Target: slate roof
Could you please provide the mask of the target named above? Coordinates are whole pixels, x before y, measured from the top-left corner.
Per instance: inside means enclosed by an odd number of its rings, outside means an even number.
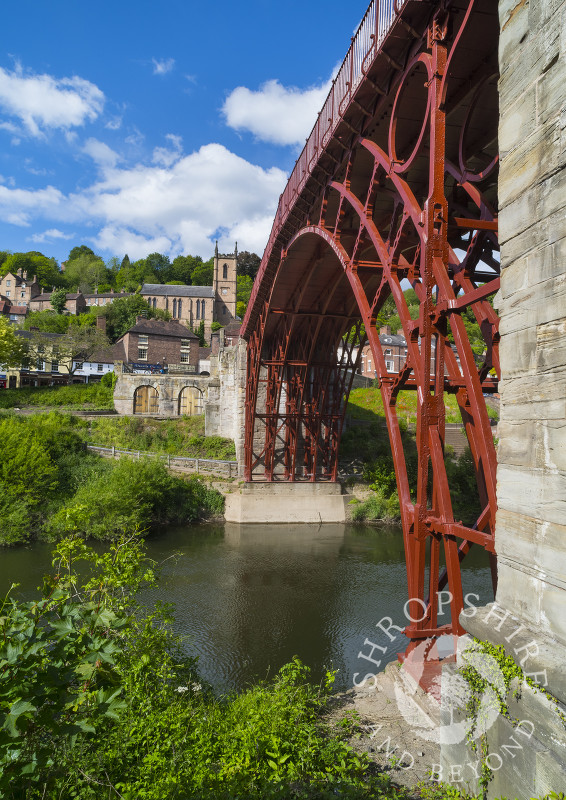
[[[385,344],[400,347],[406,347],[407,343],[405,337],[401,335],[395,334],[379,334],[379,340],[382,345]]]
[[[12,305],[8,310],[10,314],[13,314],[26,315],[28,311],[28,306]]]
[[[43,293],[35,296],[31,298],[31,302],[40,301],[46,302],[50,300],[52,293],[50,292],[48,293]],[[81,296],[81,292],[77,293],[66,293],[66,300],[74,300]]]
[[[110,298],[114,299],[122,297],[127,297],[132,296],[132,293],[122,292],[108,292],[104,293],[88,293],[83,295],[85,299],[90,298]]]
[[[212,348],[210,347],[199,347],[198,356],[199,354],[199,360],[206,360],[210,357]]]
[[[185,339],[189,338],[198,340],[198,337],[184,325],[175,321],[167,321],[156,319],[142,319],[137,321],[135,325],[131,327],[127,333],[137,333],[159,335]]]
[[[159,284],[143,284],[141,291],[142,295],[168,296],[183,297],[206,298],[215,298],[213,287],[207,286],[175,285],[171,286]]]
[[[39,331],[30,330],[26,330],[16,329],[15,334],[25,339],[31,339],[34,333],[36,333]],[[54,333],[50,332],[41,332],[41,336],[47,339],[57,339],[61,338],[63,334]]]

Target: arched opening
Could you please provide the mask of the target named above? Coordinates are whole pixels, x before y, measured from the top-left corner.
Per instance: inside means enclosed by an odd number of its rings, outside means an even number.
[[[184,387],[179,394],[179,414],[180,416],[184,415],[191,416],[203,413],[202,402],[202,395],[199,389],[195,387]]]
[[[142,385],[135,390],[134,397],[134,414],[153,414],[158,412],[158,392],[154,387],[147,385]]]
[[[229,265],[225,264],[223,266],[223,279],[227,279],[228,275],[228,266]]]

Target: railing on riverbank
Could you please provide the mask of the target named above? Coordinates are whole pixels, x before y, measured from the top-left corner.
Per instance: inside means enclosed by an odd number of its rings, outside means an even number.
[[[234,461],[209,459],[192,457],[173,456],[166,454],[127,450],[114,447],[102,446],[87,444],[87,449],[106,457],[116,458],[125,455],[137,459],[144,457],[156,458],[164,462],[168,468],[185,470],[198,473],[205,473],[226,474],[230,478],[238,476],[238,463]]]

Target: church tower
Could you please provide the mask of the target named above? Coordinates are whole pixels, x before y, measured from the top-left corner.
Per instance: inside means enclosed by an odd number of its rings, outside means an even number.
[[[218,254],[218,243],[216,242],[214,261],[214,281],[213,285],[215,296],[215,312],[214,319],[224,327],[236,319],[237,268],[237,242],[233,254]]]

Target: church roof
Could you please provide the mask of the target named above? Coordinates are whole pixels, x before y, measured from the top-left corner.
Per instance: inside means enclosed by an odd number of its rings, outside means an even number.
[[[142,295],[168,296],[179,297],[210,298],[214,299],[215,295],[212,286],[173,285],[153,284],[143,284],[141,291]]]

